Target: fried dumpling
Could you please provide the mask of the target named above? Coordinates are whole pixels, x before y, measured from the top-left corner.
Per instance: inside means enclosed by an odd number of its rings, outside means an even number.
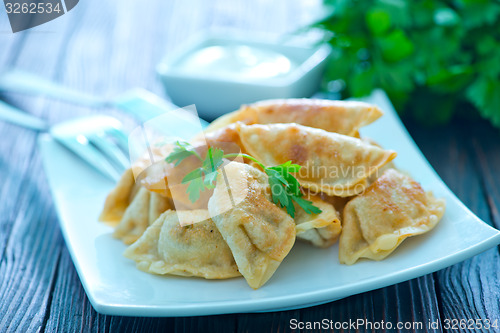
[[[206,144],[210,146],[218,147],[220,144],[220,142],[233,143],[235,144],[234,148],[240,148],[241,144],[238,131],[235,128],[235,123],[228,123],[227,125],[222,127],[216,126],[212,129],[199,134],[190,140],[190,143],[193,145]],[[237,152],[236,150],[232,152]]]
[[[367,143],[359,139],[339,134],[295,124],[244,125],[240,123],[235,125],[240,134],[241,143],[246,151],[266,165],[279,165],[288,161],[301,165],[302,169],[295,175],[302,186],[313,192],[345,197],[360,193],[365,189],[368,177],[381,167],[396,157],[395,151],[385,150]]]
[[[168,210],[159,217],[145,232],[138,240],[126,249],[124,256],[135,261],[138,269],[150,273],[163,275],[168,274],[183,276],[195,276],[210,279],[223,279],[241,276],[238,270],[230,249],[225,242],[206,210],[196,210],[183,212],[185,217],[190,214],[194,219],[203,221],[185,226],[180,225],[176,211]]]
[[[313,205],[320,209],[322,213],[316,214],[308,214],[301,208],[296,210],[294,221],[296,224],[297,239],[303,240],[311,243],[315,246],[323,248],[329,247],[335,243],[339,236],[341,231],[341,225],[340,220],[334,206],[324,201],[318,196],[313,195],[306,198],[307,200],[311,201]]]
[[[207,128],[206,132],[217,130],[238,121],[248,125],[255,124],[288,123],[295,123],[306,126],[325,130],[351,136],[356,136],[360,128],[371,123],[383,115],[383,112],[376,106],[362,102],[348,101],[339,101],[315,99],[282,99],[280,100],[267,100],[248,105],[244,105],[237,111],[228,114],[221,117],[216,120]]]
[[[139,187],[136,183],[131,169],[127,169],[121,177],[114,189],[110,192],[105,201],[104,207],[100,215],[99,220],[100,221],[108,223],[114,226],[118,224],[122,218],[127,208],[130,204],[133,198],[138,191]]]
[[[138,185],[135,181],[132,169],[128,169],[124,173],[114,189],[110,193],[106,199],[104,207],[99,217],[99,221],[107,223],[115,227],[113,236],[121,240],[126,244],[130,244],[138,239],[150,224],[151,224],[165,211],[172,208],[170,200],[149,191],[145,188]]]
[[[175,147],[172,143],[161,142],[161,140],[149,146],[145,152],[138,158],[134,162],[131,167],[134,176],[136,180],[136,182],[144,177],[143,172],[152,166],[161,162],[173,151]]]
[[[173,163],[169,163],[164,160],[156,163],[143,172],[143,176],[140,180],[140,184],[150,191],[158,194],[166,198],[172,199],[174,206],[178,210],[207,209],[208,199],[211,197],[212,191],[203,191],[197,201],[192,202],[187,191],[188,185],[182,183],[183,178],[191,171],[200,167],[200,162],[194,155],[183,160],[177,167]]]
[[[370,185],[378,179],[386,170],[390,169],[394,169],[399,171],[394,162],[395,161],[391,161],[379,169],[368,178],[368,185]],[[379,143],[372,139],[368,137],[364,137],[361,139],[365,142],[380,148],[383,148]]]
[[[445,210],[445,203],[443,199],[436,199],[431,192],[425,192],[417,182],[393,169],[388,170],[360,195],[349,201],[343,212],[343,229],[339,243],[339,258],[341,263],[350,265],[354,263],[360,258],[367,258],[375,260],[382,260],[395,250],[405,238],[427,232],[436,226],[443,215]]]
[[[189,156],[176,165],[165,161],[165,158],[151,166],[143,172],[140,180],[140,184],[149,190],[171,199],[174,205],[176,210],[208,209],[208,199],[212,196],[213,190],[207,189],[201,192],[199,198],[193,201],[189,195],[188,188],[189,184],[183,183],[182,180],[190,172],[203,166],[198,156]],[[205,159],[209,147],[215,147],[223,150],[225,154],[236,153],[240,153],[240,147],[231,141],[231,137],[227,138],[224,133],[216,138],[207,141],[207,145],[201,142],[193,143],[192,149],[194,149],[202,159]],[[239,136],[236,131],[232,129],[233,135]],[[243,160],[239,157],[234,160]]]
[[[99,221],[115,226],[120,223],[129,206],[130,206],[141,188],[138,177],[141,177],[141,173],[157,161],[164,159],[164,155],[169,153],[171,151],[171,147],[166,145],[156,145],[135,162],[131,167],[124,172],[113,190],[108,195],[105,202],[104,207],[99,217]],[[165,206],[165,202],[154,199],[152,207],[151,206],[152,211],[161,207]],[[160,215],[157,213],[156,217]]]
[[[141,187],[126,210],[120,222],[116,227],[113,234],[114,237],[122,240],[126,244],[130,244],[136,241],[153,222],[165,211],[173,208],[172,205],[168,199],[157,194],[149,191],[143,187]]]
[[[231,250],[239,270],[251,287],[256,289],[262,286],[274,273],[293,246],[296,234],[294,221],[285,211],[270,201],[271,197],[267,175],[261,171],[247,164],[233,162],[226,165],[219,173],[214,193],[208,204],[210,214],[222,236]]]
[[[322,200],[330,204],[334,207],[337,212],[339,217],[343,217],[343,211],[345,207],[349,200],[350,200],[354,197],[346,197],[330,196],[324,193],[321,193],[320,196]]]

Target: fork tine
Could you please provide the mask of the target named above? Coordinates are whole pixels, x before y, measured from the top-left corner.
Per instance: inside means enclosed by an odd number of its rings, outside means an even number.
[[[111,163],[104,157],[102,153],[98,151],[95,147],[90,144],[88,139],[84,135],[80,135],[76,137],[66,138],[53,136],[57,139],[56,140],[73,152],[79,156],[93,167],[104,175],[113,180],[116,181],[120,180],[121,175]]]
[[[102,152],[104,156],[108,157],[114,162],[118,165],[120,172],[124,172],[130,165],[129,161],[124,153],[116,144],[112,142],[108,139],[98,134],[94,134],[87,137],[90,142],[94,145]]]

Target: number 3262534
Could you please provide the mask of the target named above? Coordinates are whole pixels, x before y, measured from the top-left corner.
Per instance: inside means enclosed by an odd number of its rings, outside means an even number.
[[[8,2],[5,3],[7,14],[39,14],[48,13],[46,14],[55,13],[59,13],[63,11],[59,3],[56,4],[39,2],[40,3],[12,3]]]
[[[494,329],[498,329],[499,327],[498,319],[493,320],[487,319],[444,319],[443,324],[443,328],[447,330],[468,329],[487,329],[485,330]]]

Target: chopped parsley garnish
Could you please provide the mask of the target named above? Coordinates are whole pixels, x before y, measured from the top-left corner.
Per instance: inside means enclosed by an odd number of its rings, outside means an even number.
[[[205,157],[203,159],[189,143],[177,141],[175,149],[165,160],[169,163],[173,163],[177,167],[186,157],[195,156],[201,161],[202,166],[191,171],[182,179],[182,184],[188,184],[187,192],[191,202],[195,202],[200,198],[200,194],[206,190],[215,188],[215,184],[219,168],[222,166],[224,158],[231,158],[240,156],[253,161],[259,165],[267,175],[271,190],[271,194],[273,203],[280,207],[285,207],[289,215],[293,218],[296,210],[294,203],[298,204],[307,214],[320,214],[321,210],[303,197],[298,180],[291,174],[300,171],[301,165],[293,164],[289,161],[277,166],[267,167],[250,155],[244,154],[224,154],[224,150],[210,146]]]

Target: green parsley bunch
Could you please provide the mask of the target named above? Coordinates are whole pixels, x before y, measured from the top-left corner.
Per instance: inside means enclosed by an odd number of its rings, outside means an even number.
[[[326,75],[324,88],[340,92],[343,97],[358,97],[367,95],[375,88],[381,88],[386,91],[397,109],[426,124],[444,124],[458,111],[469,115],[471,110],[477,112],[496,126],[500,128],[500,0],[359,0],[355,1],[337,0],[323,0],[332,13],[314,25],[330,32],[328,41],[333,48]]]

